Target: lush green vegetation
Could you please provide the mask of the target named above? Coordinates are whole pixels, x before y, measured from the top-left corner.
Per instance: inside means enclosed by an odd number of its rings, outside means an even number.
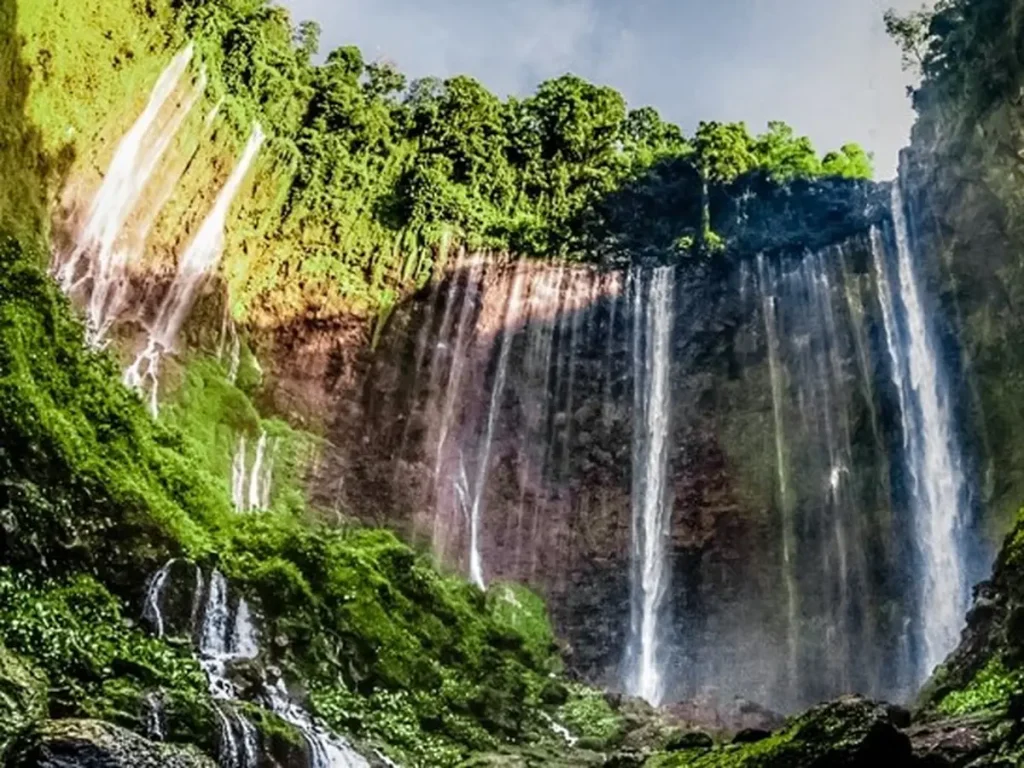
[[[214,718],[202,671],[188,650],[170,646],[126,625],[120,603],[92,577],[80,575],[63,582],[34,582],[33,576],[0,567],[0,644],[34,663],[37,670],[45,674],[49,684],[49,712],[54,717],[88,717],[111,721],[141,731],[145,725],[144,696],[158,690],[168,710],[173,739],[213,748]]]
[[[341,311],[380,312],[428,279],[457,242],[533,255],[620,261],[644,254],[669,259],[708,254],[727,243],[717,231],[727,216],[734,185],[756,176],[778,186],[799,179],[871,177],[871,159],[855,144],[819,156],[809,140],[778,121],[756,136],[743,123],[704,122],[690,138],[650,108],[629,109],[619,92],[569,75],[543,83],[528,98],[501,100],[469,76],[411,82],[386,63],[366,62],[358,48],[343,47],[314,62],[319,34],[315,23],[293,24],[284,10],[263,0],[186,0],[182,3],[81,0],[51,13],[42,4],[20,11],[16,29],[25,41],[24,105],[40,137],[35,152],[50,178],[105,164],[114,143],[141,108],[149,86],[173,50],[192,38],[209,78],[206,106],[220,105],[214,146],[202,136],[202,120],[190,120],[180,149],[198,153],[165,217],[174,225],[156,231],[173,242],[181,235],[180,224],[195,219],[194,201],[207,199],[254,120],[273,134],[262,152],[244,226],[233,228],[226,267],[236,318],[271,324],[300,314],[327,315]],[[636,232],[658,233],[646,243]]]
[[[50,675],[52,713],[96,716],[138,727],[139,698],[146,689],[164,688],[187,702],[183,731],[194,735],[205,698],[202,677],[190,656],[123,626],[119,603],[106,590],[137,601],[144,578],[170,556],[182,554],[215,563],[254,600],[266,622],[266,637],[287,639],[269,652],[311,688],[316,708],[340,729],[386,740],[413,764],[447,765],[470,749],[480,749],[535,728],[548,675],[559,667],[542,603],[523,589],[500,587],[488,597],[467,583],[443,577],[388,532],[323,528],[303,520],[304,505],[282,503],[272,512],[241,516],[231,511],[223,483],[210,474],[204,452],[217,440],[199,429],[197,442],[168,423],[153,423],[137,396],[121,387],[111,360],[84,347],[81,329],[63,298],[14,241],[7,241],[0,276],[0,426],[0,489],[4,519],[3,562],[35,576],[16,578],[7,570],[0,582],[0,640]],[[253,417],[243,395],[200,364],[183,386],[175,420],[198,427],[211,408]],[[30,580],[48,575],[63,580],[36,585]]]
[[[1023,689],[1020,671],[1010,673],[999,658],[995,657],[975,675],[974,679],[964,688],[951,691],[938,703],[937,707],[940,712],[950,715],[960,715],[987,710],[1005,711],[1008,707],[1011,695]]]

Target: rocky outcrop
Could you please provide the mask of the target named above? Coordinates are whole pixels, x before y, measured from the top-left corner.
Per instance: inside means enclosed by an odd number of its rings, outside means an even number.
[[[44,723],[22,738],[12,748],[6,765],[12,768],[215,768],[216,763],[192,748],[156,743],[108,723],[88,720],[59,720]]]
[[[816,707],[792,720],[781,731],[720,746],[684,749],[676,753],[652,756],[644,765],[650,768],[821,768],[873,768],[877,766],[915,766],[910,739],[899,730],[889,709],[883,705],[858,697],[847,697]]]

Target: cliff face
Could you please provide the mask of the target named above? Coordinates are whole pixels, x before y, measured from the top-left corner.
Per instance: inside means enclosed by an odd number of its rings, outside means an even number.
[[[879,291],[895,248],[891,223],[881,212],[861,222],[861,233],[815,251],[799,248],[741,254],[713,269],[671,269],[667,390],[664,394],[666,571],[658,631],[669,699],[725,699],[741,694],[787,710],[852,688],[893,697],[907,696],[916,683],[911,601],[903,586],[912,576],[913,535],[904,500],[910,492],[902,457],[900,418]],[[461,253],[444,277],[395,311],[373,346],[343,325],[291,327],[258,344],[275,406],[285,412],[327,415],[328,446],[312,483],[319,506],[374,524],[395,527],[465,576],[526,582],[547,595],[559,633],[569,641],[572,666],[591,679],[616,688],[625,684],[634,622],[639,484],[647,481],[649,425],[645,419],[657,266],[618,271]]]

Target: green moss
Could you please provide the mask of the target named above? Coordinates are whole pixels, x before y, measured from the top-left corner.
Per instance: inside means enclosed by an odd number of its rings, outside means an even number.
[[[858,697],[846,697],[837,701],[818,706],[788,721],[783,729],[762,740],[753,743],[720,745],[709,749],[687,749],[676,753],[655,755],[647,763],[647,768],[809,768],[829,765],[910,765],[911,754],[909,741],[893,727],[884,708]]]
[[[512,584],[494,584],[489,587],[487,594],[487,603],[488,611],[497,628],[505,634],[513,643],[522,641],[523,647],[539,666],[549,661],[560,662],[560,658],[555,653],[556,647],[554,635],[543,599],[524,586]]]
[[[137,395],[122,387],[113,360],[84,346],[83,331],[54,285],[11,238],[0,239],[0,507],[10,539],[0,557],[0,562],[54,570],[96,569],[98,559],[111,579],[133,579],[154,569],[173,552],[184,550],[198,556],[210,550],[211,540],[206,530],[229,513],[229,505],[182,434],[152,422]]]
[[[937,705],[938,711],[947,715],[956,716],[988,710],[1006,711],[1011,695],[1024,689],[1024,676],[1019,670],[1009,671],[999,657],[993,657],[963,689],[951,691]]]
[[[623,734],[623,720],[611,707],[602,693],[581,685],[575,684],[570,687],[570,697],[557,711],[555,719],[567,728],[577,737],[601,748],[615,744]]]
[[[46,717],[47,713],[47,682],[45,677],[22,658],[13,653],[0,642],[0,755],[2,755],[10,741],[28,727]]]
[[[245,466],[247,475],[251,470],[261,435],[266,435],[264,468],[270,472],[271,508],[294,514],[301,514],[306,510],[305,479],[310,463],[320,449],[320,440],[311,434],[293,428],[283,420],[262,418],[241,384],[231,384],[223,364],[216,359],[196,354],[186,360],[182,377],[176,387],[166,394],[166,401],[160,412],[160,422],[187,436],[193,451],[212,475],[219,478],[223,488],[230,494],[233,461],[244,437],[246,450]]]
[[[171,734],[198,744],[210,744],[214,723],[203,672],[188,650],[178,649],[127,625],[117,600],[90,576],[79,576],[67,581],[37,583],[6,568],[0,568],[0,643],[29,661],[48,676],[50,714],[103,719],[141,730],[143,725],[142,700],[147,692],[159,690],[168,701],[175,728]]]

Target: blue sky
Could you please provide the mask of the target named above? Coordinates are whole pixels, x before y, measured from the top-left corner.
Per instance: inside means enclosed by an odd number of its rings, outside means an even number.
[[[313,18],[322,24],[322,52],[347,43],[361,46],[367,59],[390,59],[410,76],[470,74],[501,95],[528,93],[543,79],[570,72],[619,89],[632,106],[651,105],[689,133],[700,119],[745,120],[754,132],[762,130],[769,119],[783,119],[812,138],[821,151],[855,140],[876,154],[876,176],[888,179],[894,172],[898,150],[906,143],[912,115],[904,90],[910,78],[900,70],[899,53],[883,32],[882,13],[889,6],[904,10],[921,6],[921,0],[442,0],[283,0],[297,21]]]

